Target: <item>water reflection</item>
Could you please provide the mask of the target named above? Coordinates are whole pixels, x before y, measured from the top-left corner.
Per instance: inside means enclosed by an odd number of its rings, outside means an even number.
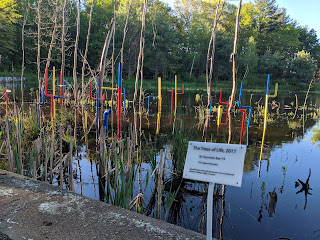
[[[307,196],[309,195],[313,195],[308,191],[311,190],[312,190],[312,187],[311,189],[309,185],[309,181],[311,174],[311,170],[309,167],[309,174],[307,180],[304,182],[299,179],[295,183],[295,188],[299,187],[300,185],[301,189],[295,193],[298,194],[302,192],[304,192],[305,196],[305,200],[304,209],[306,209],[307,203]]]
[[[215,238],[236,239],[279,239],[279,235],[288,236],[292,239],[310,239],[316,236],[319,226],[314,226],[320,214],[319,201],[319,196],[314,195],[307,200],[307,196],[311,194],[310,183],[315,191],[320,192],[320,186],[312,183],[320,181],[320,171],[317,167],[320,150],[317,145],[319,141],[318,116],[315,111],[318,106],[313,101],[306,112],[306,135],[302,132],[301,109],[290,103],[295,101],[295,96],[280,98],[278,102],[270,103],[263,153],[260,161],[260,150],[263,131],[263,109],[259,94],[244,95],[245,102],[252,102],[254,107],[249,136],[249,144],[245,160],[244,169],[243,183],[241,188],[228,188],[223,192],[221,186],[217,186],[215,193],[214,222]],[[133,171],[140,169],[141,181],[143,191],[143,199],[137,197],[140,193],[138,180],[134,181],[135,189],[131,196],[133,201],[130,206],[134,208],[138,203],[134,200],[141,199],[145,205],[144,214],[156,218],[160,197],[161,219],[192,230],[205,233],[206,184],[182,180],[180,175],[183,168],[186,151],[185,145],[190,140],[201,141],[206,110],[202,103],[196,103],[192,101],[196,97],[196,93],[186,93],[185,97],[180,97],[177,117],[183,118],[183,125],[180,130],[180,123],[176,125],[175,135],[172,136],[172,118],[170,122],[171,105],[170,98],[163,97],[163,111],[161,117],[161,128],[159,136],[155,139],[157,116],[151,116],[143,115],[144,133],[146,139],[141,158],[142,162],[136,165]],[[77,135],[77,151],[80,157],[74,156],[74,172],[73,176],[76,181],[76,192],[104,201],[110,202],[106,194],[111,198],[114,192],[110,192],[114,186],[114,178],[121,175],[113,173],[106,176],[107,166],[100,162],[95,150],[96,144],[94,126],[94,111],[84,108],[87,112],[88,123],[84,123],[85,117],[69,113],[66,123],[73,127],[75,116],[78,120],[75,127],[64,133],[68,135]],[[212,111],[211,123],[206,136],[208,141],[217,142],[225,142],[227,138],[227,128],[222,127],[217,137],[216,121],[217,111]],[[158,197],[157,184],[157,177],[149,178],[159,162],[160,149],[163,149],[167,160],[164,169],[162,196]],[[241,115],[237,111],[233,118],[233,143],[239,143],[241,128]],[[133,116],[128,110],[123,126],[123,134],[132,131],[129,126]],[[137,155],[136,149],[132,148],[129,153],[124,155],[124,159]],[[299,180],[297,176],[304,176],[310,168],[309,175],[305,181]],[[302,200],[304,194],[304,209],[295,208]],[[112,126],[110,126],[109,141],[112,147]],[[109,171],[115,168],[116,163],[111,161]],[[150,160],[149,151],[155,154],[154,159]],[[218,102],[217,94],[216,103],[212,108],[217,110]],[[48,109],[43,108],[44,116],[48,113]],[[257,172],[261,173],[261,177],[257,180]],[[84,111],[76,113],[83,116]],[[295,181],[297,190],[292,186]],[[291,233],[294,227],[297,233]],[[198,132],[194,124],[200,128]],[[129,181],[129,176],[124,182]]]

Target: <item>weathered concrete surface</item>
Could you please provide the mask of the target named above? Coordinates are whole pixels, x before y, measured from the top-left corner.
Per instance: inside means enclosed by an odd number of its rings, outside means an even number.
[[[35,240],[40,239],[74,239],[78,240],[83,239],[191,239],[205,239],[205,236],[177,226],[160,221],[98,201],[70,192],[42,182],[32,180],[6,171],[0,170],[0,238],[16,240],[17,239],[31,239]]]

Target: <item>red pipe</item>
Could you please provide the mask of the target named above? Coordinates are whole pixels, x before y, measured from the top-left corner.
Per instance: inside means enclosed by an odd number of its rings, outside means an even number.
[[[97,98],[93,98],[92,95],[92,82],[90,82],[90,86],[89,95],[90,100],[95,100],[96,102]],[[103,94],[102,99],[99,99],[99,101],[104,101],[105,99],[105,94]]]
[[[220,93],[219,102],[220,104],[224,104],[227,105],[226,117],[226,121],[223,123],[222,122],[219,124],[223,125],[227,125],[228,119],[228,115],[229,103],[227,102],[223,102],[221,101],[222,95],[222,89],[220,89]]]
[[[121,139],[120,138],[121,121],[121,106],[122,100],[121,102],[122,98],[122,88],[120,87],[118,87],[118,97],[117,108],[118,106],[117,113],[117,140]]]
[[[240,112],[242,112],[242,118],[241,131],[240,140],[240,144],[242,144],[243,132],[244,128],[244,124],[246,111],[243,109],[239,109]]]
[[[184,94],[184,84],[182,84],[182,92],[180,93],[176,93],[179,94]]]
[[[53,96],[52,94],[48,94],[48,66],[46,66],[45,73],[45,96],[50,97],[51,99],[51,107],[50,111],[51,117],[52,119],[53,113]]]

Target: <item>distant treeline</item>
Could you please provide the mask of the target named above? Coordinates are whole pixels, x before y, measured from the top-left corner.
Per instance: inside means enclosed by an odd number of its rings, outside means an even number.
[[[248,3],[243,4],[241,14],[237,70],[239,79],[244,79],[254,85],[259,83],[260,77],[270,73],[272,78],[295,85],[301,82],[309,82],[314,76],[318,77],[320,62],[320,43],[315,31],[299,24],[288,16],[285,9],[278,7],[275,0],[254,0],[252,4]],[[144,79],[154,79],[160,76],[167,80],[177,73],[183,81],[205,81],[207,52],[215,15],[215,9],[218,1],[200,0],[176,0],[174,10],[166,4],[157,0],[149,0],[146,21],[143,72]],[[36,74],[37,70],[38,40],[40,45],[41,70],[43,74],[54,26],[58,26],[56,29],[51,58],[51,65],[55,65],[58,70],[61,63],[62,41],[65,46],[65,69],[67,75],[72,75],[74,47],[76,35],[77,0],[9,0],[0,2],[0,71],[20,71],[22,62],[22,39],[24,39],[25,61],[26,72]],[[78,51],[78,73],[81,73],[82,63],[86,45],[91,5],[94,4],[92,11],[92,23],[87,56],[86,74],[90,74],[90,70],[95,71],[98,67],[104,42],[107,34],[111,19],[115,16],[116,20],[115,35],[111,41],[108,53],[109,62],[106,74],[111,75],[113,56],[115,67],[120,58],[120,51],[122,44],[126,19],[129,14],[123,57],[124,67],[124,78],[131,78],[135,76],[136,67],[139,51],[139,45],[143,0],[81,0],[80,17],[80,35]],[[224,9],[218,25],[213,77],[213,81],[223,81],[232,79],[232,67],[229,61],[232,52],[237,6],[225,2]],[[66,32],[64,42],[62,38],[63,21]],[[39,28],[41,32],[39,40],[38,35]],[[64,18],[62,9],[66,12]]]

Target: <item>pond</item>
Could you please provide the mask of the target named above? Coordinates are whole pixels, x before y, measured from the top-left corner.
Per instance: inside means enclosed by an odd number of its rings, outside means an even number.
[[[214,237],[228,239],[315,239],[320,237],[320,173],[319,118],[320,96],[311,94],[308,99],[303,122],[303,112],[302,107],[306,94],[297,95],[293,94],[280,95],[273,99],[270,98],[265,140],[260,162],[261,141],[263,133],[264,109],[264,94],[248,91],[243,93],[242,104],[251,105],[253,109],[247,143],[246,138],[246,130],[244,130],[243,143],[248,144],[245,159],[242,186],[236,187],[216,185],[214,200]],[[219,91],[213,94],[213,109],[209,127],[205,139],[203,134],[206,93],[186,91],[184,95],[178,95],[177,121],[172,117],[170,93],[163,91],[162,111],[159,135],[155,134],[157,126],[157,99],[150,98],[150,109],[147,113],[147,98],[145,98],[142,121],[143,140],[140,155],[141,162],[133,164],[133,174],[132,191],[128,207],[152,217],[157,217],[174,224],[205,234],[206,230],[206,206],[207,184],[188,180],[182,180],[181,176],[188,141],[202,141],[226,143],[228,139],[228,126],[220,125],[218,133],[216,118],[219,104]],[[96,151],[95,108],[87,104],[81,109],[67,108],[69,114],[78,118],[76,126],[76,152],[73,152],[73,171],[74,191],[94,199],[112,203],[116,202],[117,187],[111,183],[119,176],[119,189],[124,185],[121,171],[116,175],[101,173],[101,162]],[[242,115],[236,107],[232,117],[232,143],[239,144],[240,138]],[[123,136],[128,137],[134,117],[129,101],[123,120]],[[113,148],[112,132],[116,133],[116,114],[112,114],[109,120],[108,147]],[[124,159],[129,155],[125,141],[124,146],[118,145],[114,151],[118,154],[125,151]],[[116,172],[121,168],[114,167],[120,162],[108,162],[104,168]],[[83,114],[86,110],[88,115],[88,132],[84,133]],[[49,119],[50,104],[48,99],[43,109]],[[55,174],[52,183],[59,186],[59,174]],[[126,98],[132,100],[132,94],[128,89]],[[159,178],[161,183],[161,196],[158,196]],[[227,93],[223,93],[222,101],[227,101]],[[143,204],[137,203],[141,192]],[[224,111],[221,118],[223,123],[226,117]],[[75,123],[69,121],[72,131]],[[146,96],[155,94],[151,90]],[[34,103],[30,103],[30,107],[35,107]],[[64,187],[69,188],[66,181]],[[160,173],[159,166],[163,166]]]

